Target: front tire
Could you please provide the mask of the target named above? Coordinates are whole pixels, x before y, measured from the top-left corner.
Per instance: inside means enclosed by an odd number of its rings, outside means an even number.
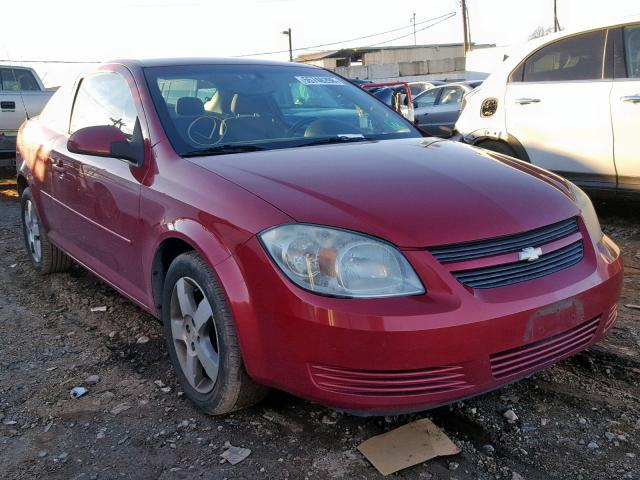
[[[182,389],[197,408],[210,415],[220,415],[251,406],[261,400],[267,392],[267,388],[254,382],[245,370],[239,346],[234,322],[223,291],[207,264],[196,252],[188,252],[177,257],[170,266],[164,283],[162,303],[162,318],[170,357]]]
[[[58,248],[50,243],[46,232],[41,223],[31,191],[28,186],[23,192],[21,196],[21,215],[23,227],[23,234],[26,248],[33,266],[40,274],[45,275],[56,272],[60,272],[68,270],[73,264],[73,260]]]

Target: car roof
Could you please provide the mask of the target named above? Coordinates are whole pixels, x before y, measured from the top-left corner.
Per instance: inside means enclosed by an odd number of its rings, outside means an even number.
[[[444,83],[446,83],[445,82],[437,80],[424,80],[422,81],[416,81],[406,82],[410,85],[420,85],[427,84],[438,85]]]
[[[125,66],[146,68],[147,67],[179,66],[194,65],[262,65],[285,66],[290,66],[314,68],[320,68],[312,65],[279,61],[262,60],[253,58],[231,58],[209,57],[174,57],[170,58],[131,59],[118,59],[106,62],[106,64],[120,64]]]
[[[546,45],[558,40],[575,35],[591,31],[637,23],[640,23],[640,14],[638,14],[604,22],[600,21],[587,23],[568,29],[546,35],[511,47],[507,53],[507,57],[502,63],[488,78],[490,83],[499,79],[507,75],[525,58],[533,52]]]
[[[545,40],[562,38],[583,32],[625,25],[627,24],[640,23],[640,14],[639,14],[618,18],[612,19],[608,21],[591,21],[577,25],[574,27],[544,36],[535,40],[541,40],[541,43],[546,43]],[[529,44],[533,45],[534,40]]]
[[[484,81],[480,80],[468,80],[464,81],[444,83],[439,85],[437,85],[420,93],[415,97],[423,95],[426,92],[437,88],[441,88],[453,86],[461,86],[466,87],[471,89],[475,88],[480,85]]]

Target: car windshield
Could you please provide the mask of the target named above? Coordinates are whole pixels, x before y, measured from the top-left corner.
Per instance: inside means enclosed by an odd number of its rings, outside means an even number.
[[[145,67],[145,75],[154,103],[167,136],[177,153],[184,156],[223,154],[344,142],[420,137],[420,133],[405,119],[350,82],[321,69],[296,65],[217,64],[208,65]]]

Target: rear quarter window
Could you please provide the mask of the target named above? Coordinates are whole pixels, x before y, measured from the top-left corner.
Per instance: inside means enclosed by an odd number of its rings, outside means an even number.
[[[605,30],[599,30],[569,37],[549,44],[536,51],[524,60],[511,74],[509,80],[511,82],[545,82],[568,81],[595,80],[602,79],[603,59],[605,46],[606,34]]]
[[[42,111],[39,117],[40,121],[53,130],[62,133],[67,133],[69,125],[70,115],[74,89],[72,84],[67,84],[60,87],[49,100]]]

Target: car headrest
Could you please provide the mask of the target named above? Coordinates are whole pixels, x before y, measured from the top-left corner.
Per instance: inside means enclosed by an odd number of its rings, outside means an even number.
[[[182,97],[177,100],[176,105],[176,114],[184,116],[196,116],[204,114],[204,105],[201,99],[194,97]]]
[[[242,95],[236,94],[232,97],[230,108],[232,113],[237,115],[244,114],[258,114],[267,115],[273,113],[266,95]]]

